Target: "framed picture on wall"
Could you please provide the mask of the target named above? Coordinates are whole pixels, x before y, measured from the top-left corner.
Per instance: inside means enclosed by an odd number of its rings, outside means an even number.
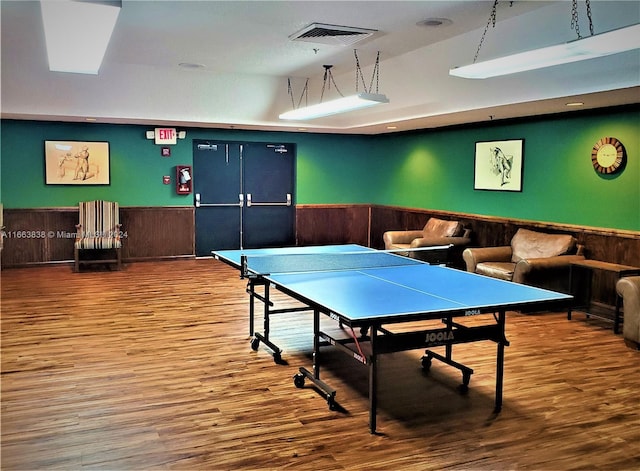
[[[511,140],[476,142],[475,147],[474,190],[480,190],[509,191],[522,192],[524,138]]]
[[[45,184],[50,185],[110,185],[110,163],[109,142],[59,141],[45,141]]]

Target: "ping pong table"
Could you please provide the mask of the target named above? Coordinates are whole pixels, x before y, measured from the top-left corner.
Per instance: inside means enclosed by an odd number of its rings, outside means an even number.
[[[506,312],[510,310],[536,309],[541,310],[570,309],[572,296],[534,287],[500,280],[437,265],[430,265],[415,259],[348,243],[349,245],[213,251],[214,257],[240,270],[242,277],[248,278],[247,292],[250,300],[250,323],[253,327],[254,298],[264,303],[265,327],[263,335],[255,334],[258,341],[262,341],[274,350],[277,360],[282,352],[269,338],[269,316],[274,313],[313,310],[313,370],[300,367],[294,378],[295,387],[303,388],[306,380],[310,380],[325,397],[330,409],[334,409],[336,391],[321,379],[321,347],[333,346],[369,368],[369,425],[371,434],[376,432],[378,378],[377,357],[382,354],[426,348],[421,364],[425,370],[430,369],[433,358],[457,369],[462,373],[461,391],[467,391],[473,369],[452,359],[453,345],[481,341],[491,341],[497,344],[496,365],[495,412],[500,412],[502,405],[504,362],[504,348],[510,344],[505,335]],[[301,308],[275,310],[269,296],[270,286],[301,303]],[[321,329],[320,315],[335,321],[336,329]],[[483,315],[482,322],[470,324],[463,321],[465,317]],[[409,331],[398,328],[416,322],[419,326]],[[439,321],[437,325],[421,326],[419,321]],[[437,347],[445,347],[444,355],[432,351]],[[256,286],[264,286],[264,296],[258,293]],[[258,349],[255,338],[251,348]]]

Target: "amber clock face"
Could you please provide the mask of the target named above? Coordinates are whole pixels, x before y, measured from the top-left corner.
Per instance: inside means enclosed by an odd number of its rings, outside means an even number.
[[[612,174],[620,170],[624,165],[626,157],[626,152],[622,143],[615,138],[611,137],[606,137],[601,139],[594,145],[591,156],[592,163],[596,171],[603,174]]]

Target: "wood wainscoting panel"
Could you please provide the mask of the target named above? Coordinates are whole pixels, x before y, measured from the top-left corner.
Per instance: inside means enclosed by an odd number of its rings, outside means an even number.
[[[121,219],[123,234],[123,260],[135,261],[182,256],[195,256],[195,222],[194,209],[191,205],[184,207],[131,207],[121,208]]]
[[[4,208],[4,214],[5,236],[2,263],[2,267],[21,266],[73,259],[73,243],[76,230],[75,226],[78,222],[78,208],[56,208],[10,209]]]
[[[2,257],[2,266],[8,266],[26,264],[30,262],[41,262],[45,260],[46,254],[47,241],[46,237],[27,237],[27,234],[43,231],[45,235],[48,232],[45,224],[46,217],[42,211],[34,210],[28,210],[20,211],[5,208],[3,217],[5,226],[4,233],[4,241]]]
[[[70,262],[74,259],[73,251],[78,213],[78,207],[62,207],[60,208],[48,208],[4,209],[5,237],[1,263],[3,268],[21,267],[56,262]],[[133,261],[194,256],[195,236],[194,208],[190,206],[184,207],[120,207],[120,217],[123,233],[123,261]]]
[[[47,256],[49,261],[69,260],[74,258],[74,244],[76,232],[76,225],[79,221],[77,208],[72,209],[52,210],[45,212],[47,225],[51,234],[55,233],[55,236],[48,239]]]
[[[400,211],[395,208],[387,207],[372,207],[371,232],[371,247],[378,249],[384,249],[383,233],[390,230],[411,230],[422,227],[427,222],[423,222],[421,227],[414,225],[413,221],[409,222],[409,213]]]
[[[353,243],[369,246],[369,235],[370,205],[297,205],[296,210],[296,233],[297,245],[303,246],[308,245],[323,245]]]

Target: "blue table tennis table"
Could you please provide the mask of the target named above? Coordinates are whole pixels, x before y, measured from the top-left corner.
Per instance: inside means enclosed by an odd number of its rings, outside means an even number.
[[[241,276],[248,279],[247,291],[249,295],[252,348],[256,349],[260,341],[265,342],[274,352],[277,361],[282,352],[269,338],[269,316],[274,313],[313,310],[313,367],[311,371],[302,366],[294,378],[295,387],[302,388],[308,379],[323,393],[331,410],[335,407],[335,391],[321,379],[321,347],[333,346],[369,368],[369,423],[371,434],[376,431],[378,377],[377,358],[381,354],[426,348],[421,365],[428,371],[434,358],[462,372],[462,392],[467,390],[473,369],[452,359],[454,344],[493,340],[497,344],[496,365],[495,413],[500,412],[502,405],[504,362],[504,348],[510,344],[505,335],[506,312],[512,310],[549,310],[570,309],[572,296],[534,287],[500,280],[437,265],[430,265],[415,259],[348,243],[349,245],[213,251],[214,257],[240,270]],[[270,286],[303,304],[302,308],[275,310],[269,296]],[[256,299],[264,304],[264,332],[261,336],[253,331],[254,303]],[[406,331],[397,327],[410,322],[435,320],[442,324]],[[334,320],[337,328],[321,330],[320,315]],[[463,317],[484,315],[482,324],[465,325]],[[436,347],[445,347],[444,355],[431,351]],[[257,286],[264,286],[264,294],[258,294]]]

